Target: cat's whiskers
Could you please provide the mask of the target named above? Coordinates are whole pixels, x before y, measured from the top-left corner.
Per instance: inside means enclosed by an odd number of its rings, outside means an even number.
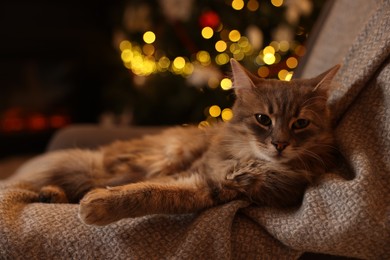
[[[296,154],[296,155],[298,159],[301,163],[303,167],[306,171],[310,171],[310,168],[305,161],[301,156],[300,152],[295,149],[293,150],[297,151]]]
[[[300,148],[300,150],[302,153],[302,155],[306,155],[311,157],[318,161],[323,167],[326,167],[326,165],[323,159],[317,154],[309,150],[304,148]]]
[[[322,143],[317,143],[319,144],[315,144],[319,147],[325,147],[330,148],[335,151],[339,151],[338,147],[334,145]]]

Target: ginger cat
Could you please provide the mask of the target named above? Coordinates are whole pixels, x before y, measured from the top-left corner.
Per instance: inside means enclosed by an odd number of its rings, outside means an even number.
[[[234,116],[231,121],[203,129],[195,127],[178,127],[169,129],[157,135],[147,136],[137,140],[119,141],[97,150],[84,150],[76,149],[54,152],[38,157],[20,169],[13,180],[18,181],[23,180],[28,188],[39,192],[41,202],[67,203],[80,203],[79,216],[84,223],[94,225],[105,225],[123,218],[143,216],[149,214],[175,214],[195,212],[237,199],[252,201],[258,205],[281,206],[297,205],[302,198],[305,187],[317,176],[326,172],[336,165],[337,158],[332,127],[332,117],[327,105],[328,94],[332,80],[339,69],[339,65],[312,79],[294,79],[290,82],[257,78],[235,61],[231,61],[236,99],[233,109]]]

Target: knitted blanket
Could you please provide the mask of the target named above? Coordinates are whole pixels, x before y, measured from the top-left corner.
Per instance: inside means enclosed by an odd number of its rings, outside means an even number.
[[[302,204],[298,208],[284,210],[254,206],[242,201],[234,201],[196,214],[174,215],[154,215],[132,219],[125,219],[104,227],[87,226],[81,223],[77,216],[78,205],[66,204],[47,204],[37,203],[37,194],[22,189],[3,186],[0,190],[0,259],[211,259],[295,259],[306,251],[369,259],[390,259],[390,63],[390,1],[385,0],[365,25],[345,57],[337,78],[340,83],[333,93],[332,104],[338,115],[337,137],[341,151],[349,166],[353,179],[344,179],[340,173],[327,173],[306,191]]]

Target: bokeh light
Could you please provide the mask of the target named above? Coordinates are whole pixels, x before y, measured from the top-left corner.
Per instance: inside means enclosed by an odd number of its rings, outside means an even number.
[[[199,51],[196,55],[197,60],[203,65],[209,65],[211,61],[210,56],[210,54],[206,51]]]
[[[295,54],[299,56],[303,56],[305,54],[306,50],[306,48],[302,45],[298,45],[294,50]]]
[[[285,52],[287,52],[290,48],[290,43],[288,41],[284,40],[282,41],[280,41],[279,46],[280,51]]]
[[[275,54],[275,50],[274,47],[270,46],[266,46],[263,50],[264,55],[270,53],[271,54]]]
[[[221,114],[222,120],[226,122],[231,120],[233,117],[233,113],[232,109],[228,108],[226,108],[222,110]]]
[[[290,81],[292,79],[293,73],[294,72],[290,72],[284,69],[283,69],[279,71],[278,74],[278,78],[281,80],[286,81]]]
[[[270,72],[267,66],[263,66],[259,67],[259,68],[257,72],[260,77],[264,78],[268,77]]]
[[[175,68],[177,69],[180,70],[184,68],[186,63],[184,58],[179,56],[180,57],[176,57],[173,62],[174,69]]]
[[[170,61],[167,57],[164,56],[159,59],[158,64],[157,64],[160,71],[166,71],[169,67],[171,62]]]
[[[236,10],[240,10],[243,9],[244,5],[244,1],[242,0],[233,0],[232,3],[232,8]]]
[[[232,82],[229,78],[225,78],[221,80],[220,85],[223,90],[228,90],[232,88]]]
[[[283,0],[271,0],[272,5],[276,6],[274,7],[279,7],[283,5]]]
[[[266,65],[271,65],[275,63],[276,59],[274,54],[270,53],[265,53],[263,59],[264,63],[268,64]]]
[[[205,128],[210,126],[209,122],[205,121],[201,121],[198,125],[198,128],[202,128],[200,129]]]
[[[230,59],[229,55],[225,53],[220,53],[222,54],[218,54],[215,59],[215,62],[219,65],[224,65],[228,63]]]
[[[154,54],[155,50],[154,46],[151,44],[145,44],[142,49],[144,54],[148,56],[150,56]]]
[[[221,108],[217,105],[214,105],[209,108],[209,113],[211,117],[216,117],[220,116],[221,112]]]
[[[215,45],[215,49],[219,52],[224,52],[227,48],[227,43],[225,41],[221,40],[217,41]]]
[[[297,67],[298,65],[298,60],[294,57],[289,57],[286,61],[286,65],[291,69],[293,69]]]
[[[259,8],[259,4],[257,0],[249,0],[247,4],[247,6],[248,10],[253,12],[257,10]]]
[[[123,40],[125,41],[121,41],[119,45],[119,49],[122,51],[124,51],[126,49],[130,49],[132,48],[132,44],[127,40]]]
[[[222,76],[229,68],[228,64],[231,58],[241,61],[250,70],[262,78],[277,78],[284,81],[292,80],[293,70],[297,68],[300,57],[305,54],[306,50],[300,38],[296,38],[295,30],[289,26],[286,30],[293,35],[285,33],[277,33],[278,27],[269,34],[262,24],[255,21],[246,21],[253,27],[264,34],[259,44],[253,39],[260,38],[257,34],[250,30],[245,30],[248,26],[243,27],[241,23],[230,23],[219,11],[215,13],[219,21],[213,25],[204,22],[204,13],[200,13],[202,18],[195,21],[196,29],[193,34],[201,40],[195,39],[192,46],[190,42],[179,52],[173,52],[169,49],[165,49],[164,39],[157,34],[161,31],[153,30],[156,32],[146,31],[143,35],[141,42],[134,40],[139,38],[139,30],[130,42],[123,37],[114,42],[120,50],[122,60],[125,67],[134,73],[136,77],[143,78],[153,73],[171,73],[176,76],[188,77],[188,81],[189,85],[202,89],[206,87],[211,91],[231,90],[233,86],[232,80]],[[226,10],[238,15],[258,15],[250,12],[263,12],[263,8],[275,13],[287,12],[289,7],[287,1],[281,0],[269,0],[273,7],[283,7],[283,9],[269,8],[270,4],[261,2],[257,0],[230,0],[222,2],[227,6]],[[200,128],[213,124],[219,120],[228,121],[234,116],[231,108],[224,108],[231,104],[219,100],[220,104],[205,108],[204,116],[208,118],[198,124]],[[145,27],[150,29],[142,29],[142,32],[153,29],[150,27]],[[156,35],[159,41],[155,45]],[[192,74],[193,78],[188,76]]]
[[[153,43],[156,39],[156,35],[151,31],[148,31],[144,33],[143,38],[144,42],[149,44]]]
[[[231,30],[228,36],[229,38],[232,42],[236,42],[240,40],[241,36],[240,32],[237,30],[232,30],[232,32]]]
[[[201,32],[202,37],[206,39],[208,39],[212,38],[212,37],[214,33],[214,32],[212,28],[207,26],[208,27],[204,27]]]

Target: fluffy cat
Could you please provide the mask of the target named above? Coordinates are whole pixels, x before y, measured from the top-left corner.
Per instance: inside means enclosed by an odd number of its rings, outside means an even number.
[[[123,218],[162,213],[175,214],[194,212],[237,199],[248,200],[259,205],[280,206],[289,206],[298,204],[302,198],[305,187],[317,176],[326,172],[334,166],[337,159],[332,127],[332,119],[327,104],[328,94],[332,80],[339,68],[339,65],[312,79],[295,79],[289,82],[283,81],[261,79],[251,74],[236,61],[231,61],[236,99],[233,109],[234,117],[230,122],[203,129],[195,127],[178,127],[169,129],[157,135],[147,136],[137,140],[119,141],[98,150],[67,150],[50,153],[37,158],[23,167],[13,180],[24,180],[28,187],[40,193],[40,202],[80,202],[79,215],[84,224],[105,225]]]

